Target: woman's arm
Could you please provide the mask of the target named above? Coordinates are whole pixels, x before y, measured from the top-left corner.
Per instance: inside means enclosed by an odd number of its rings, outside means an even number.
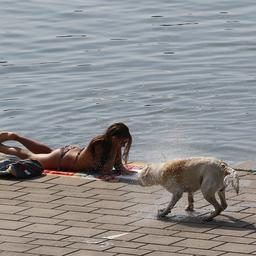
[[[129,173],[130,175],[130,172],[124,165],[122,161],[122,152],[120,147],[117,151],[117,152],[114,165],[115,169],[119,171],[123,174],[127,174]]]
[[[123,174],[131,174],[131,172],[123,165],[122,158],[122,154],[120,141],[117,139],[112,139],[112,145],[109,153],[106,160],[102,166],[100,166],[100,171],[102,174],[103,175],[113,175],[113,168],[115,167],[116,170],[121,172]],[[104,148],[103,150],[102,145],[98,145],[96,149],[97,154],[99,161],[101,160],[104,153]]]
[[[105,163],[102,163],[102,159],[107,156],[102,155],[104,154],[104,150],[102,146],[100,144],[95,147],[96,159],[98,160],[95,160],[99,163],[98,168],[102,175],[111,175],[113,170],[114,165],[116,157],[116,150],[114,145],[112,145],[112,149],[111,147],[109,154],[108,152],[107,159],[103,162]]]

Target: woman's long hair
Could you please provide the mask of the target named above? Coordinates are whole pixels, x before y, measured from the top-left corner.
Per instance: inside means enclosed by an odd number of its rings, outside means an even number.
[[[129,131],[129,129],[125,124],[120,122],[121,123],[115,123],[108,127],[105,133],[94,138],[93,138],[88,147],[94,157],[95,155],[95,147],[97,144],[101,144],[103,148],[103,152],[100,165],[103,166],[104,164],[107,160],[109,156],[111,150],[112,144],[112,137],[115,136],[119,138],[124,138],[128,139],[127,143],[126,143],[123,151],[122,158],[123,159],[125,163],[127,163],[129,155],[130,148],[132,143],[132,137]]]

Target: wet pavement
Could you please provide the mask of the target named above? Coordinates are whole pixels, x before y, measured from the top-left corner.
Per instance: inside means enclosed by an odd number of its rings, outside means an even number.
[[[256,175],[245,171],[239,171],[240,181],[240,192],[238,196],[232,189],[228,189],[227,194],[228,208],[211,222],[204,222],[203,218],[213,209],[203,198],[199,191],[195,196],[195,212],[188,214],[185,210],[187,202],[186,195],[180,200],[174,210],[167,218],[159,220],[156,217],[157,210],[164,207],[170,200],[171,195],[159,186],[146,188],[135,185],[119,182],[114,183],[77,177],[66,177],[54,175],[49,175],[30,180],[14,180],[0,179],[0,256],[5,255],[11,256],[58,255],[78,256],[82,255],[97,256],[114,256],[143,255],[151,256],[192,255],[221,255],[225,256],[250,255],[256,255]]]

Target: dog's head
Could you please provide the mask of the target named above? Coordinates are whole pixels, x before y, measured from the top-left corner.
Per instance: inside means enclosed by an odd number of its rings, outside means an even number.
[[[149,186],[158,185],[159,183],[158,175],[157,172],[156,168],[155,168],[151,165],[147,165],[139,172],[138,177],[138,181],[139,185],[144,186]]]

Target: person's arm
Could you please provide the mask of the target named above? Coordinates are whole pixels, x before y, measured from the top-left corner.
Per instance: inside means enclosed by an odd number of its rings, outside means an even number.
[[[121,172],[121,174],[130,174],[130,172],[124,165],[122,161],[122,155],[121,148],[120,148],[116,150],[118,151],[117,152],[115,160],[114,166],[116,170]]]
[[[112,173],[116,157],[116,153],[115,146],[113,145],[111,150],[109,154],[108,153],[108,158],[106,160],[103,165],[99,166],[99,171],[100,171],[102,175],[110,175],[114,173]],[[96,155],[97,157],[97,161],[100,162],[102,161],[102,154],[104,154],[104,149],[103,151],[102,145],[97,145],[95,148]]]

